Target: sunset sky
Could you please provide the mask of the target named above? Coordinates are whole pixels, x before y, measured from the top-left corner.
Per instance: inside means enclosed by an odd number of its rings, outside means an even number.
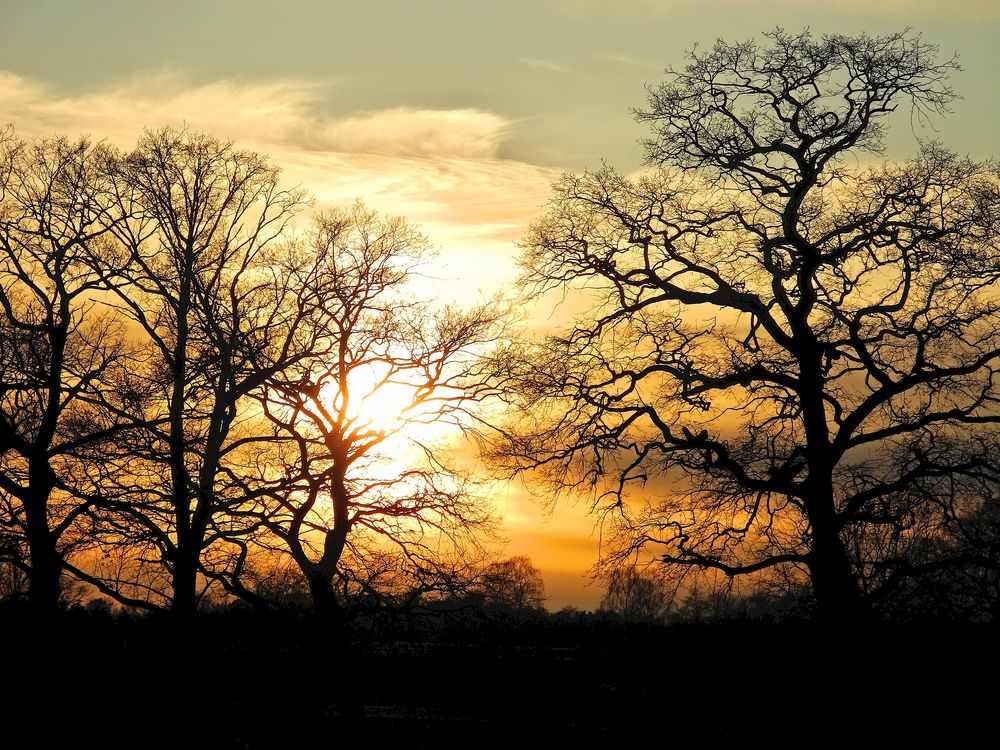
[[[1000,43],[1000,0],[830,0],[813,8],[795,0],[492,0],[327,0],[233,0],[176,0],[170,3],[142,3],[131,0],[0,0],[0,124],[12,122],[20,136],[85,133],[124,147],[133,143],[144,127],[187,124],[268,154],[291,182],[307,188],[321,206],[347,204],[358,198],[380,211],[402,215],[420,225],[440,251],[441,296],[471,300],[515,278],[516,242],[547,200],[549,185],[563,171],[599,166],[602,159],[626,172],[641,169],[640,128],[629,111],[645,103],[644,83],[657,83],[665,66],[682,64],[685,50],[721,37],[734,41],[780,25],[790,31],[886,33],[912,27],[948,55],[956,51],[965,70],[951,80],[961,98],[950,117],[935,123],[936,133],[898,117],[889,142],[889,157],[901,157],[912,151],[915,131],[978,158],[1000,158]],[[497,499],[506,514],[510,554],[529,554],[544,573],[553,609],[569,604],[593,609],[602,592],[587,584],[586,570],[596,559],[598,541],[583,505],[564,504],[550,514],[531,501],[526,487],[514,485]]]

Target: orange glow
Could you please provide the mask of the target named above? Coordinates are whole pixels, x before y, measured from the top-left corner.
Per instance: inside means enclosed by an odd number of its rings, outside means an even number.
[[[407,378],[405,373],[391,373],[388,367],[371,364],[353,368],[346,376],[346,394],[341,394],[336,382],[328,382],[321,390],[323,400],[335,418],[341,418],[355,433],[372,432],[385,436],[384,448],[388,455],[405,448],[410,441],[426,442],[441,438],[448,431],[448,425],[437,420],[438,404],[431,397],[429,401],[415,378]],[[397,462],[403,457],[396,455]]]

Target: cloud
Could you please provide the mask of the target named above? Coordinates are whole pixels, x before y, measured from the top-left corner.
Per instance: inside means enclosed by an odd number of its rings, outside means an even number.
[[[93,133],[125,147],[146,127],[186,123],[195,128],[256,143],[295,146],[305,149],[337,152],[460,157],[477,159],[494,157],[509,128],[509,122],[495,113],[474,109],[439,110],[402,107],[337,117],[320,114],[320,108],[331,87],[301,80],[246,82],[224,80],[192,85],[175,73],[167,71],[140,75],[99,90],[61,96],[41,83],[0,71],[0,105],[22,132],[48,133],[67,129]]]
[[[546,59],[522,57],[517,57],[517,62],[527,66],[535,68],[563,74],[572,72],[567,67]]]
[[[760,0],[618,0],[614,12],[642,17],[662,18],[685,13],[703,14],[710,8],[729,11],[744,10],[760,13],[770,10],[778,11],[797,10],[801,8],[800,0],[771,0],[764,2]],[[827,9],[866,14],[898,15],[902,13],[940,15],[942,4],[937,0],[830,0],[822,6]],[[995,0],[953,0],[947,5],[949,14],[975,18],[1000,18],[1000,4]],[[606,0],[546,0],[549,4],[567,15],[589,17],[596,13],[607,9]]]
[[[361,114],[333,122],[322,131],[320,146],[325,150],[402,155],[460,157],[479,159],[495,157],[499,146],[509,128],[509,122],[496,114],[475,109],[431,110],[407,108],[398,108]]]
[[[546,200],[557,171],[498,157],[499,149],[516,124],[496,113],[477,109],[392,108],[337,116],[324,113],[324,106],[336,93],[336,87],[298,80],[224,80],[193,84],[171,71],[138,76],[94,90],[62,93],[43,83],[0,71],[0,110],[23,137],[83,133],[127,149],[147,126],[182,125],[235,140],[240,147],[262,151],[281,167],[288,182],[303,186],[322,206],[348,204],[359,198],[384,213],[403,215],[422,227],[441,252],[438,276],[451,282],[447,292],[457,297],[492,291],[514,277],[514,245]]]

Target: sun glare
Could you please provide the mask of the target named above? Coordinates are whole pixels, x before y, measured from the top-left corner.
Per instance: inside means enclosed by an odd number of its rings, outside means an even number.
[[[331,383],[324,388],[325,401],[356,430],[385,434],[387,447],[402,449],[413,441],[424,442],[441,437],[447,430],[447,426],[435,418],[440,414],[439,404],[433,399],[424,398],[416,378],[408,379],[405,374],[389,374],[388,368],[369,365],[351,370],[348,376],[346,398],[339,393],[335,384]]]

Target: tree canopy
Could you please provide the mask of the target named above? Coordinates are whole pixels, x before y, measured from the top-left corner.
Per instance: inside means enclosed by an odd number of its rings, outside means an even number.
[[[907,105],[920,118],[943,113],[954,97],[946,78],[958,66],[916,35],[793,35],[777,30],[760,42],[718,42],[650,89],[648,106],[636,115],[653,130],[645,145],[649,170],[631,179],[608,167],[559,180],[551,205],[524,241],[524,278],[538,295],[554,289],[576,294],[590,306],[567,330],[504,360],[520,382],[517,417],[504,431],[497,455],[515,471],[533,469],[557,487],[595,490],[595,507],[615,524],[614,563],[653,555],[678,572],[711,567],[735,577],[779,568],[797,570],[811,582],[818,610],[827,620],[855,618],[932,570],[987,565],[996,545],[969,544],[974,527],[996,502],[1000,332],[1000,195],[997,166],[956,155],[937,142],[922,142],[915,158],[902,162],[879,159],[891,114]]]
[[[28,598],[41,612],[55,608],[66,573],[128,607],[191,614],[208,591],[227,592],[261,604],[270,579],[282,578],[279,589],[295,590],[287,556],[309,586],[316,610],[332,611],[351,598],[373,602],[447,592],[472,580],[481,537],[490,538],[493,510],[445,455],[448,429],[461,431],[467,413],[494,390],[478,359],[501,330],[505,311],[491,300],[465,309],[420,296],[413,283],[431,254],[429,241],[404,219],[381,216],[361,206],[318,214],[310,231],[294,232],[292,222],[308,206],[303,191],[281,187],[278,169],[264,157],[207,134],[166,128],[147,132],[131,152],[62,139],[28,142],[0,131],[0,565],[15,596],[28,578]]]

